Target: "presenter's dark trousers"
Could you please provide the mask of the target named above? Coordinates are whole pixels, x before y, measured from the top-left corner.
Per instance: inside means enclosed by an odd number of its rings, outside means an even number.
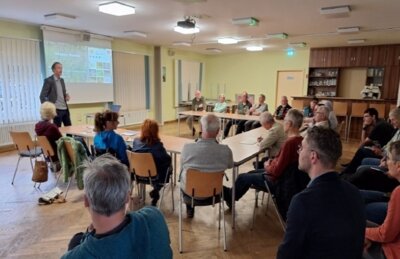
[[[63,110],[57,109],[56,112],[57,112],[57,116],[53,120],[55,124],[59,127],[61,127],[62,123],[65,126],[71,126],[70,114],[68,108],[67,110]]]

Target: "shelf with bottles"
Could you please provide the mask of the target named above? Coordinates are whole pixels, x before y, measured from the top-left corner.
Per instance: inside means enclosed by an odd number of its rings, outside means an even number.
[[[375,86],[382,86],[384,81],[384,68],[382,67],[375,67],[373,68],[368,68],[367,70],[366,85]]]
[[[309,74],[309,78],[334,78],[338,77],[339,73],[339,69],[337,68],[310,68]]]

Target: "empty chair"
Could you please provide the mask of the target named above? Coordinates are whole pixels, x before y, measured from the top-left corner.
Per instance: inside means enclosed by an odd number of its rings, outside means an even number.
[[[11,137],[13,142],[17,149],[19,155],[17,164],[14,173],[11,184],[13,185],[16,176],[21,158],[27,157],[29,159],[32,170],[32,174],[34,169],[33,166],[32,159],[36,158],[42,154],[42,152],[40,148],[36,147],[29,133],[27,132],[17,132],[11,131],[10,134]]]
[[[134,179],[138,187],[139,194],[143,201],[145,201],[145,185],[153,185],[153,182],[157,181],[163,185],[163,190],[161,194],[160,201],[158,206],[160,209],[162,204],[165,188],[167,183],[169,179],[171,180],[169,184],[171,191],[172,206],[172,210],[174,210],[174,205],[173,186],[172,179],[170,179],[172,175],[169,170],[166,174],[165,179],[158,179],[158,175],[155,163],[153,157],[151,153],[138,153],[127,150],[127,155],[129,160],[130,170],[133,174]]]
[[[352,126],[351,121],[352,123],[352,118],[363,118],[364,112],[368,107],[368,104],[366,103],[352,103],[351,106],[351,112],[348,120],[347,139],[349,138],[351,131]],[[361,133],[361,130],[360,131]]]
[[[345,119],[345,131],[344,138],[347,139],[348,125],[349,125],[348,120],[348,103],[343,101],[333,101],[333,110],[337,117],[344,117]]]
[[[224,214],[223,189],[223,180],[224,172],[217,172],[213,173],[207,172],[201,172],[197,170],[193,169],[187,169],[186,178],[186,185],[185,190],[180,190],[179,211],[179,250],[181,254],[183,251],[182,238],[183,240],[182,229],[182,213],[183,193],[187,197],[191,199],[192,208],[194,205],[199,206],[215,205],[215,203],[219,203],[219,210],[218,227],[220,230],[221,222],[221,213],[222,215],[224,238],[224,251],[228,250],[227,249],[226,244],[226,238],[225,219]],[[204,201],[209,199],[213,200],[209,204],[205,205]],[[198,201],[202,202],[199,204],[195,203]]]

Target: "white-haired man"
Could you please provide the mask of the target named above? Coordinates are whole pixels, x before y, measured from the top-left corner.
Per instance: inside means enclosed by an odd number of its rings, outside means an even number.
[[[196,90],[195,95],[195,96],[192,100],[192,105],[191,109],[194,111],[202,111],[206,109],[206,104],[204,98],[199,90]],[[193,124],[194,122],[194,116],[188,116],[186,122],[190,130],[192,130],[192,133],[193,137],[196,133],[196,130]]]
[[[181,189],[185,191],[186,181],[186,171],[189,169],[196,169],[203,172],[220,172],[233,167],[233,157],[232,152],[228,146],[226,145],[219,144],[216,139],[220,129],[220,121],[214,114],[207,114],[201,118],[202,132],[202,137],[197,142],[186,144],[183,149],[181,155],[181,174],[180,178],[181,184]],[[187,216],[190,218],[194,216],[194,207],[192,207],[190,201],[184,193],[184,199],[187,206]],[[210,202],[204,199],[204,203],[208,203]]]

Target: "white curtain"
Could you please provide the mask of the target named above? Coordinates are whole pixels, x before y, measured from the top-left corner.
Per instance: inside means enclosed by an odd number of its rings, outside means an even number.
[[[113,52],[114,81],[115,91],[115,104],[121,105],[121,111],[137,111],[146,109],[146,93],[145,62],[145,55],[133,54],[121,52]]]
[[[0,38],[0,125],[7,124],[11,124],[34,121],[40,119],[39,111],[40,105],[39,96],[43,82],[40,62],[41,61],[39,41],[19,39]]]
[[[181,101],[189,101],[193,99],[196,90],[202,90],[203,67],[203,63],[195,61],[175,60],[175,106],[177,107]]]

